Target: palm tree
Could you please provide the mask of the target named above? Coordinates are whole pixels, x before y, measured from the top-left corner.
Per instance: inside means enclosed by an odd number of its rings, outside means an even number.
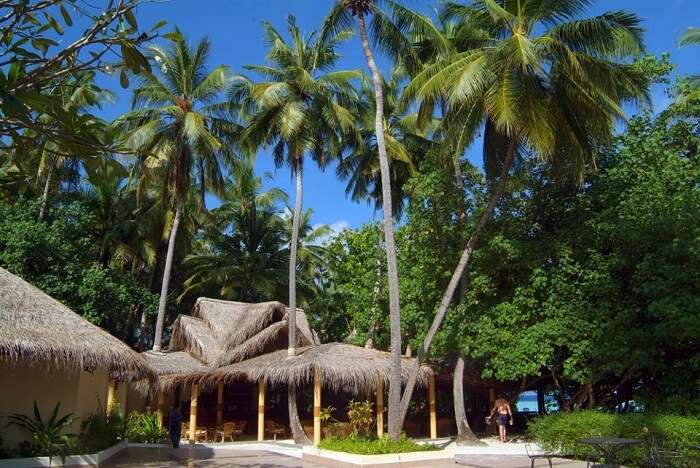
[[[95,72],[87,72],[75,76],[63,83],[54,90],[54,94],[59,96],[63,109],[67,112],[77,112],[88,115],[87,110],[94,108],[100,109],[103,103],[113,100],[113,94],[98,87],[95,83]],[[85,161],[97,164],[100,155],[83,152],[80,156],[70,153],[69,148],[56,141],[38,138],[39,144],[38,149],[41,154],[36,179],[38,185],[43,177],[43,187],[38,218],[39,222],[44,219],[51,187],[54,182],[54,173],[61,164],[70,159],[77,164],[79,156]],[[90,115],[86,123],[98,133],[102,130],[108,132],[107,127],[103,122]],[[48,127],[60,125],[57,121],[56,117],[44,114],[38,117],[38,120]]]
[[[269,22],[264,24],[266,38],[270,46],[267,65],[250,65],[245,68],[260,74],[266,81],[255,83],[245,77],[240,77],[231,96],[233,102],[250,113],[246,137],[254,144],[271,147],[277,167],[287,164],[296,178],[296,190],[289,264],[289,355],[294,357],[296,345],[296,280],[299,227],[302,207],[304,156],[309,154],[323,169],[330,159],[340,155],[343,148],[343,134],[351,134],[353,127],[352,115],[346,107],[354,102],[354,96],[351,81],[361,76],[359,71],[330,71],[335,65],[338,58],[335,47],[349,36],[347,31],[341,31],[334,35],[321,38],[314,35],[305,36],[301,34],[294,17],[290,16],[288,20],[288,30],[291,40],[289,44]]]
[[[390,326],[392,360],[390,376],[390,384],[388,404],[388,415],[389,437],[394,440],[398,439],[401,430],[399,409],[401,393],[401,338],[400,305],[398,275],[393,225],[391,177],[385,132],[383,81],[382,75],[377,66],[371,46],[366,21],[371,16],[371,31],[374,37],[374,42],[395,57],[400,57],[406,68],[411,70],[415,65],[414,56],[401,28],[379,6],[380,0],[337,0],[325,21],[322,31],[322,37],[331,34],[340,28],[347,29],[353,24],[353,16],[357,21],[361,44],[371,76],[374,89],[375,107],[374,131],[379,159],[381,181],[384,240],[386,254],[389,292]],[[383,0],[397,16],[403,10],[395,1]]]
[[[679,40],[679,46],[696,45],[700,45],[700,28],[696,27],[690,27],[682,34]],[[700,75],[692,75],[689,79],[689,83],[691,87],[691,91],[683,98],[687,99],[694,99],[700,97]]]
[[[312,224],[313,210],[307,209],[301,213],[298,230],[297,253],[297,293],[300,297],[299,303],[307,305],[311,299],[317,295],[319,291],[316,282],[318,272],[324,263],[326,252],[323,242],[331,233],[330,227],[324,224],[316,225]],[[285,239],[287,246],[291,245],[293,226],[293,218],[292,211],[288,206],[283,217]]]
[[[193,293],[217,296],[225,299],[249,302],[256,302],[274,300],[277,291],[287,283],[281,280],[288,262],[289,250],[280,203],[286,202],[286,194],[278,189],[262,190],[263,178],[255,176],[252,164],[246,164],[244,168],[238,169],[234,180],[228,181],[222,199],[222,204],[211,212],[212,221],[205,227],[201,244],[195,253],[186,258],[185,265],[189,271],[184,290],[181,297]]]
[[[161,166],[164,170],[169,204],[174,206],[174,216],[170,230],[153,345],[154,352],[161,350],[163,325],[176,237],[185,206],[186,196],[193,179],[198,188],[200,208],[204,209],[204,195],[207,190],[221,191],[223,183],[221,168],[224,163],[232,164],[236,156],[232,150],[237,147],[236,131],[240,130],[227,111],[228,107],[220,98],[229,85],[228,68],[221,65],[208,72],[206,64],[210,47],[209,40],[203,39],[192,49],[179,34],[168,49],[157,46],[150,47],[149,59],[158,65],[156,74],[146,74],[134,92],[132,107],[135,109],[120,119],[130,130],[129,142],[137,153],[145,155],[147,165]]]
[[[240,77],[231,94],[231,100],[248,117],[247,140],[255,146],[271,147],[277,168],[286,164],[296,178],[296,189],[289,259],[289,271],[288,356],[293,357],[296,353],[296,282],[299,229],[302,206],[304,157],[308,153],[323,169],[331,158],[341,156],[344,144],[343,137],[353,133],[353,117],[347,106],[354,105],[355,96],[350,82],[362,75],[357,71],[331,71],[338,59],[336,45],[348,37],[347,30],[321,37],[302,35],[293,16],[288,17],[288,29],[292,42],[288,43],[270,23],[264,23],[266,38],[270,45],[266,65],[251,65],[246,68],[259,74],[267,81],[255,83],[246,77]],[[295,386],[288,386],[288,404],[290,423],[295,442],[308,442],[298,417]]]
[[[385,124],[384,129],[388,157],[391,161],[390,169],[392,214],[399,219],[403,211],[405,198],[404,185],[410,178],[416,174],[420,156],[434,149],[437,145],[427,137],[433,133],[437,119],[433,119],[423,132],[417,129],[418,115],[403,112],[399,109],[400,87],[401,75],[395,74],[383,86]],[[346,192],[354,201],[373,200],[377,210],[382,208],[382,188],[377,147],[374,135],[374,92],[367,80],[363,80],[360,94],[363,102],[371,105],[363,107],[358,123],[359,131],[362,138],[357,145],[351,145],[349,154],[344,157],[337,167],[337,177],[347,181]]]
[[[467,126],[467,134],[473,134],[483,126],[485,169],[492,182],[489,198],[464,249],[419,352],[401,401],[402,418],[405,416],[415,383],[419,363],[425,356],[452,300],[456,288],[468,265],[479,234],[490,217],[505,187],[512,164],[526,150],[535,154],[544,162],[566,170],[581,180],[586,167],[594,165],[596,147],[610,143],[615,121],[624,117],[622,102],[648,100],[648,80],[626,61],[643,51],[642,31],[635,15],[621,11],[610,12],[591,18],[577,19],[589,2],[582,0],[556,2],[476,0],[467,6],[454,3],[445,4],[444,16],[465,23],[465,34],[486,33],[481,43],[438,61],[416,75],[407,88],[405,97],[434,100],[445,97],[450,107],[480,118],[456,120]]]

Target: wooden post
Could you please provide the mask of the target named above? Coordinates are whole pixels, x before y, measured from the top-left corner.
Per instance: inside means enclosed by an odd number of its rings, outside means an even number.
[[[157,399],[157,420],[159,427],[163,428],[164,410],[165,402],[164,393],[162,389],[158,390]]]
[[[376,413],[377,435],[378,438],[382,438],[384,433],[384,421],[383,417],[384,401],[383,389],[384,383],[380,378],[377,385],[376,396]]]
[[[258,381],[258,441],[264,441],[264,433],[265,411],[265,397],[266,383],[264,377]]]
[[[197,409],[198,398],[199,392],[199,386],[197,383],[193,383],[191,390],[190,419],[189,430],[189,440],[192,445],[196,442]]]
[[[429,379],[429,412],[430,434],[430,439],[437,439],[437,431],[436,408],[436,395],[435,380],[435,376],[432,372]]]
[[[315,446],[319,446],[321,439],[321,374],[320,369],[316,368],[314,376],[314,390],[313,394],[314,398],[314,426],[313,441]]]
[[[117,382],[114,380],[109,380],[108,384],[107,395],[106,409],[108,416],[113,412],[114,406],[116,402],[116,398]]]
[[[224,393],[224,386],[223,382],[219,382],[217,386],[217,399],[216,420],[216,424],[217,428],[221,427],[223,423],[223,407],[224,403],[223,399]]]

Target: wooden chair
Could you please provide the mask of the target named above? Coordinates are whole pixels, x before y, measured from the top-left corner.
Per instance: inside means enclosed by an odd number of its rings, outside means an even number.
[[[247,422],[243,420],[238,420],[240,421],[234,421],[234,425],[233,434],[235,439],[238,440],[239,438],[243,433]]]
[[[273,436],[273,440],[276,440],[277,436],[283,437],[285,435],[286,431],[285,427],[281,424],[277,423],[273,421],[265,421],[265,431]]]
[[[235,439],[235,428],[236,426],[234,422],[227,422],[223,424],[222,429],[217,433],[221,437],[220,442],[224,442],[228,439],[233,442]]]
[[[181,422],[181,438],[186,440],[189,439],[189,424],[184,422]]]

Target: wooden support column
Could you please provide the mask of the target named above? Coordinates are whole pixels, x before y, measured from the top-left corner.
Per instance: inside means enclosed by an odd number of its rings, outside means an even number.
[[[216,424],[217,428],[221,427],[223,423],[223,409],[224,403],[223,399],[224,395],[224,385],[222,381],[217,384],[217,397],[216,420]]]
[[[314,424],[313,441],[315,446],[319,446],[321,439],[321,374],[320,369],[316,368],[314,376],[314,389],[313,393],[314,399],[314,408],[313,412],[314,418]]]
[[[430,435],[430,439],[437,439],[437,429],[436,406],[436,393],[435,376],[432,372],[429,379],[429,413]]]
[[[197,414],[197,408],[199,392],[199,385],[195,383],[192,384],[191,393],[190,414],[189,431],[189,440],[191,444],[195,444],[196,440]]]
[[[156,412],[157,416],[157,422],[159,427],[163,427],[165,400],[164,393],[162,389],[158,390],[157,397],[157,408]]]
[[[264,378],[263,378],[258,381],[258,441],[263,441],[264,439],[265,408],[265,398],[266,382]]]
[[[380,379],[377,384],[376,397],[376,417],[377,433],[377,437],[382,438],[384,433],[384,420],[383,416],[384,404],[384,397],[383,393],[384,382]]]
[[[492,407],[496,399],[496,391],[494,388],[490,388],[489,391],[489,398],[490,404]]]
[[[106,410],[108,415],[110,415],[114,409],[116,401],[117,382],[110,379],[108,383],[107,395]]]

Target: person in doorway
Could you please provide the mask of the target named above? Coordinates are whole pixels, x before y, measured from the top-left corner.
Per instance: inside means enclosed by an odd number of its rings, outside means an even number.
[[[181,420],[182,420],[179,408],[177,407],[172,410],[170,414],[169,429],[169,433],[173,448],[178,448],[180,443],[181,435]]]
[[[507,400],[500,398],[494,402],[494,404],[490,415],[491,421],[495,415],[499,431],[499,437],[502,443],[506,443],[506,437],[507,433],[506,428],[508,424],[512,425],[513,423],[511,408]]]

